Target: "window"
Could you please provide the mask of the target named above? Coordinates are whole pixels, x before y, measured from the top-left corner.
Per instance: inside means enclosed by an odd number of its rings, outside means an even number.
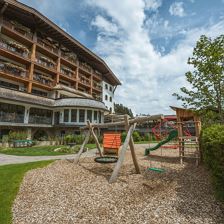
[[[53,111],[44,109],[36,108],[30,108],[29,117],[29,123],[36,124],[51,124],[52,122],[52,112]]]
[[[69,111],[70,110],[66,109],[64,111],[64,122],[69,122]]]
[[[77,122],[77,109],[72,109],[71,112],[71,122]]]
[[[47,97],[48,93],[47,95],[47,92],[39,91],[41,90],[32,89],[32,94],[39,96]]]
[[[106,83],[105,85],[105,89],[108,89],[108,85]]]
[[[112,86],[110,86],[109,89],[112,93]]]
[[[85,110],[79,110],[79,122],[85,122]]]
[[[110,102],[112,102],[112,97],[110,95]]]
[[[8,104],[0,102],[0,122],[6,122],[23,123],[24,121],[24,119],[25,107],[17,105],[12,104]]]
[[[108,100],[108,96],[106,94],[105,96],[105,100]]]
[[[91,123],[92,121],[92,110],[87,110],[87,121],[88,119]]]
[[[110,107],[109,111],[110,109],[110,113],[112,113],[112,108]]]
[[[99,110],[99,123],[101,123],[101,112]]]
[[[94,112],[94,121],[97,121],[97,113],[99,112],[95,111]]]
[[[17,85],[3,81],[0,80],[0,86],[3,87],[16,90],[19,90],[19,85]]]

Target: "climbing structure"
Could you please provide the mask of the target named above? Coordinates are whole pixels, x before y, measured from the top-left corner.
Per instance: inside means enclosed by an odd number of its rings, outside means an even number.
[[[200,117],[196,115],[194,111],[182,108],[175,107],[171,106],[171,110],[172,109],[176,112],[177,120],[178,135],[179,147],[179,153],[181,165],[183,163],[183,159],[186,158],[195,158],[196,162],[196,165],[198,165],[200,159],[199,144],[199,139],[201,128],[201,122]],[[184,130],[187,127],[192,127],[195,129],[194,134],[189,136]]]

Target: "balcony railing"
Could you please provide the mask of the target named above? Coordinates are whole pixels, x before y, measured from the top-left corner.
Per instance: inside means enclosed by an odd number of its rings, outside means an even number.
[[[6,62],[4,62],[0,61],[0,71],[13,75],[17,77],[27,78],[28,76],[28,74],[25,68],[19,66],[12,63]]]
[[[101,91],[102,91],[102,87],[99,83],[95,82],[93,82],[93,87],[98,90]]]
[[[42,84],[52,87],[53,85],[53,79],[47,76],[43,75],[40,73],[34,73],[33,76],[33,80],[34,80]]]
[[[17,123],[24,123],[24,115],[19,114],[15,113],[17,112],[11,113],[0,111],[0,122],[4,122]]]
[[[84,62],[79,62],[79,64],[80,68],[81,68],[90,73],[91,73],[92,69],[92,67],[88,64]]]
[[[32,40],[33,36],[33,34],[29,28],[15,21],[10,21],[6,19],[4,19],[3,22],[3,24],[12,30],[18,33],[23,36],[24,36],[29,39]]]
[[[61,67],[61,72],[64,76],[65,75],[69,77],[73,77],[74,76],[74,72],[70,69],[66,67]]]
[[[22,45],[16,42],[3,39],[0,39],[0,47],[10,51],[18,55],[23,57],[28,58],[29,54],[29,49]]]
[[[55,45],[51,44],[48,40],[39,38],[37,38],[37,43],[51,52],[56,53],[54,54],[58,54],[58,49]]]
[[[80,82],[86,85],[90,85],[90,79],[86,77],[83,75],[79,75],[79,82]]]
[[[55,69],[55,67],[56,63],[51,59],[47,57],[41,55],[37,55],[36,60],[37,63],[41,65],[50,69]]]
[[[61,57],[75,64],[77,63],[78,59],[77,60],[77,55],[75,53],[68,51],[67,52],[62,50],[61,53]]]
[[[46,124],[51,125],[52,123],[52,119],[51,117],[47,117],[35,115],[30,115],[29,118],[29,123],[34,124]]]
[[[100,71],[95,70],[94,69],[93,74],[99,78],[100,80],[102,76],[102,73],[98,72]]]

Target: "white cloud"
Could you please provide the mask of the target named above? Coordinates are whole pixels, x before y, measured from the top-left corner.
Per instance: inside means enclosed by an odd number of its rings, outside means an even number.
[[[177,16],[182,17],[186,15],[184,10],[183,3],[184,2],[175,2],[171,4],[169,10],[170,14],[174,16]]]
[[[116,26],[117,25],[109,21],[103,17],[99,15],[96,16],[96,17],[91,23],[92,26],[96,26],[100,31],[111,33],[116,33],[118,31],[118,27]]]
[[[145,1],[145,5],[146,9],[149,9],[155,11],[162,5],[162,0],[143,0]]]
[[[163,56],[155,50],[150,40],[150,35],[145,24],[145,16],[144,12],[145,8],[143,0],[127,1],[113,0],[113,5],[110,0],[92,0],[88,7],[97,7],[102,14],[110,17],[117,25],[119,29],[115,36],[105,35],[98,34],[95,50],[98,54],[102,56],[115,73],[119,77],[123,84],[116,92],[116,98],[117,102],[122,103],[131,108],[136,113],[148,113],[152,114],[159,113],[172,113],[168,105],[178,105],[179,103],[172,95],[173,92],[178,92],[180,87],[188,85],[185,80],[184,73],[191,68],[187,65],[187,59],[192,53],[193,48],[200,35],[205,34],[211,36],[215,36],[223,33],[224,25],[224,21],[210,27],[203,28],[184,31],[185,38],[179,44],[179,45],[168,54]],[[169,21],[163,21],[165,27],[169,26]],[[113,6],[119,4],[119,9]]]

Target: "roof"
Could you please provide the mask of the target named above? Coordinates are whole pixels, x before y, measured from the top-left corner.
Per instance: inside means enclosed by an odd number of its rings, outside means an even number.
[[[31,27],[36,27],[40,29],[45,30],[50,36],[64,45],[75,51],[79,56],[79,58],[83,60],[88,59],[88,63],[101,72],[106,79],[113,85],[121,85],[121,83],[114,73],[113,73],[104,60],[94,53],[89,49],[83,45],[73,37],[67,33],[54,23],[38,11],[37,10],[22,3],[12,0],[4,0],[0,2],[0,7],[2,8],[4,3],[7,4],[7,8],[6,8],[4,13],[10,17],[18,18],[24,23]]]
[[[2,88],[0,86],[0,100],[2,99],[6,101],[10,101],[19,102],[26,104],[30,104],[34,106],[37,105],[51,109],[59,107],[74,107],[93,108],[102,110],[107,111],[107,109],[104,103],[103,102],[92,99],[86,98],[73,97],[69,98],[57,99],[52,99],[34,95],[32,94],[27,93],[8,89]]]

